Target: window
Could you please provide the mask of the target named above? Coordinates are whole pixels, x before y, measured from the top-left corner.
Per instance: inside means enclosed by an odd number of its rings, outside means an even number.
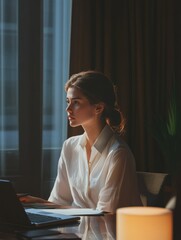
[[[67,136],[67,125],[65,107],[65,100],[64,85],[69,76],[70,31],[71,25],[71,8],[72,0],[38,0],[34,1],[28,0],[1,0],[0,13],[0,72],[1,72],[0,85],[0,177],[12,179],[20,190],[26,189],[30,191],[37,187],[37,190],[33,193],[42,193],[45,197],[49,192],[55,179],[57,164],[62,144]]]

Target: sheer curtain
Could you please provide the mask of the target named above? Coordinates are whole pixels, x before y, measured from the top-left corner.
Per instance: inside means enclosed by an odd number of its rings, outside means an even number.
[[[53,0],[55,1],[44,0],[44,44],[43,71],[44,75],[43,79],[44,83],[43,92],[43,178],[42,182],[43,190],[43,194],[49,194],[49,192],[52,187],[57,170],[57,165],[62,144],[67,137],[67,118],[65,109],[66,107],[66,97],[64,89],[64,86],[69,76],[69,66],[70,44],[71,20],[71,14],[72,0]]]

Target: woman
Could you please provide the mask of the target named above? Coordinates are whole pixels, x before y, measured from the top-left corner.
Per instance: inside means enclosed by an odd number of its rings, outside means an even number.
[[[107,212],[114,212],[117,208],[126,206],[141,205],[139,194],[137,187],[136,171],[134,157],[127,144],[122,140],[120,136],[124,128],[124,121],[121,114],[116,105],[116,98],[113,85],[109,79],[101,73],[96,71],[88,71],[75,74],[69,79],[65,86],[67,97],[67,107],[66,109],[70,126],[73,127],[82,126],[84,133],[81,135],[71,137],[64,142],[59,161],[57,175],[53,188],[48,201],[65,206],[69,206],[87,208],[95,208]],[[43,200],[29,197],[21,200],[23,201],[45,201]]]

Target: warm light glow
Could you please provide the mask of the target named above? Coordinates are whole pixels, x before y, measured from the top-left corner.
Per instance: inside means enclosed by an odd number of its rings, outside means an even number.
[[[117,209],[116,216],[116,240],[172,240],[173,222],[172,217],[172,213],[169,209],[156,207],[127,207],[125,208],[121,208]]]

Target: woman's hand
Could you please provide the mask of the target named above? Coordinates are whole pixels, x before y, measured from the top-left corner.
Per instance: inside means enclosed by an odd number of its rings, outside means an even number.
[[[52,206],[56,208],[62,208],[60,209],[71,208],[76,208],[72,206],[65,206],[53,203],[44,199],[37,197],[36,197],[29,195],[24,196],[19,195],[18,197],[20,201],[21,202],[28,205],[29,202],[31,204],[36,203],[43,203],[47,205],[47,206],[50,205],[50,208]]]
[[[46,200],[38,197],[30,196],[32,195],[28,195],[26,196],[19,196],[19,200],[23,203],[50,203]]]

